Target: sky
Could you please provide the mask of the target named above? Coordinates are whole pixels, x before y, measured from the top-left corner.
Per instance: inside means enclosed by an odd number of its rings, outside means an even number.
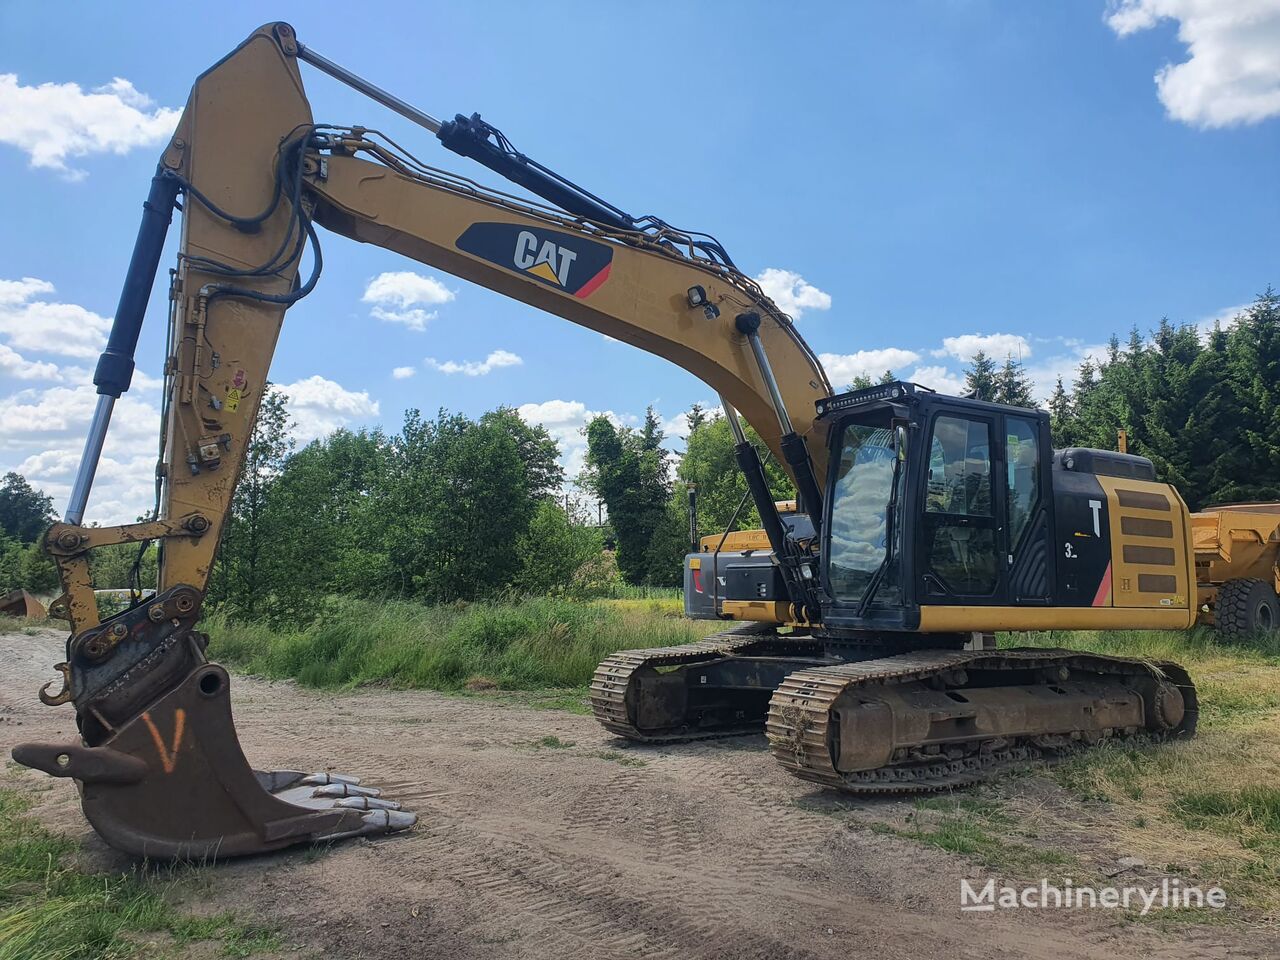
[[[1113,335],[1172,321],[1211,325],[1280,279],[1280,0],[900,0],[893,2],[514,3],[387,2],[363,5],[277,0],[268,13],[292,23],[304,43],[437,117],[479,111],[521,150],[635,215],[653,213],[682,228],[711,232],[793,317],[839,389],[858,374],[884,371],[954,392],[974,351],[1021,359],[1042,397]],[[263,23],[267,5],[228,0],[212,5],[34,3],[0,0],[0,377],[0,470],[18,470],[64,508],[95,397],[90,373],[109,329],[151,173],[195,77]],[[571,475],[582,465],[582,425],[596,412],[633,425],[652,404],[680,449],[684,410],[715,402],[707,386],[670,363],[392,253],[325,234],[325,272],[317,291],[288,313],[271,377],[288,394],[300,444],[338,427],[399,426],[408,407],[476,414],[509,404],[559,439]],[[133,389],[119,402],[86,520],[128,522],[151,506],[165,318],[161,281],[144,326]],[[431,135],[304,64],[302,70],[317,121],[382,128],[427,161],[508,190],[498,176],[443,149]],[[174,228],[162,269],[176,256]]]

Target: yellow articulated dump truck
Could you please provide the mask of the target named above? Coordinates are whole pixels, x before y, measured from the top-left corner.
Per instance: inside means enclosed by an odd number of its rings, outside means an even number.
[[[1222,635],[1239,636],[1280,629],[1280,503],[1246,503],[1216,507],[1192,515],[1192,530],[1201,624],[1212,624]]]

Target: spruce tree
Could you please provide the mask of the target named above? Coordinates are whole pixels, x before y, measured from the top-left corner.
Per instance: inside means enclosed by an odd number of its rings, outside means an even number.
[[[1066,390],[1061,375],[1056,380],[1055,387],[1048,404],[1050,414],[1051,432],[1054,447],[1059,449],[1076,445],[1077,426],[1074,405],[1071,397]]]
[[[1026,374],[1022,363],[1009,355],[995,378],[994,398],[996,402],[1023,407],[1032,407],[1036,406],[1032,391],[1033,389],[1030,379]]]
[[[995,400],[997,396],[997,369],[993,360],[983,351],[979,350],[972,358],[969,366],[965,372],[965,383],[966,391],[974,395],[977,399],[991,401]]]
[[[1228,381],[1231,385],[1234,410],[1233,442],[1213,466],[1210,488],[1213,499],[1218,502],[1280,499],[1280,296],[1270,286],[1237,319],[1227,335]]]
[[[708,415],[701,404],[695,402],[690,408],[685,417],[688,430],[690,434],[695,432],[706,423],[708,419]]]

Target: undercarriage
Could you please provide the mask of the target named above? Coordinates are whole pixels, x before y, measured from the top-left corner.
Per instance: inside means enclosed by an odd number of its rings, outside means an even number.
[[[925,648],[885,656],[885,643],[854,644],[811,634],[782,635],[765,626],[750,625],[686,646],[620,652],[602,662],[593,678],[591,700],[596,717],[609,731],[638,742],[670,742],[766,732],[775,759],[798,777],[852,794],[928,792],[973,784],[1026,761],[1055,759],[1082,747],[1120,738],[1172,739],[1192,736],[1198,717],[1196,690],[1185,670],[1174,664],[1050,649],[973,650]],[[928,637],[908,636],[902,646],[928,644]]]

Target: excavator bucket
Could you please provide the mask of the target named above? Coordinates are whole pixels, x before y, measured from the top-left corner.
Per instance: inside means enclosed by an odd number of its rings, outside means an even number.
[[[30,619],[44,619],[47,615],[47,611],[44,605],[24,589],[16,589],[0,597],[0,614]]]
[[[28,743],[13,748],[14,761],[50,774],[77,780],[85,817],[108,844],[131,855],[156,859],[211,859],[261,853],[292,845],[404,830],[412,826],[417,818],[354,777],[340,774],[253,770],[243,754],[232,718],[228,671],[204,658],[205,637],[188,629],[195,618],[194,592],[180,588],[72,639],[70,663],[58,666],[68,681],[62,695],[40,694],[47,704],[75,700],[82,741],[62,744]]]

